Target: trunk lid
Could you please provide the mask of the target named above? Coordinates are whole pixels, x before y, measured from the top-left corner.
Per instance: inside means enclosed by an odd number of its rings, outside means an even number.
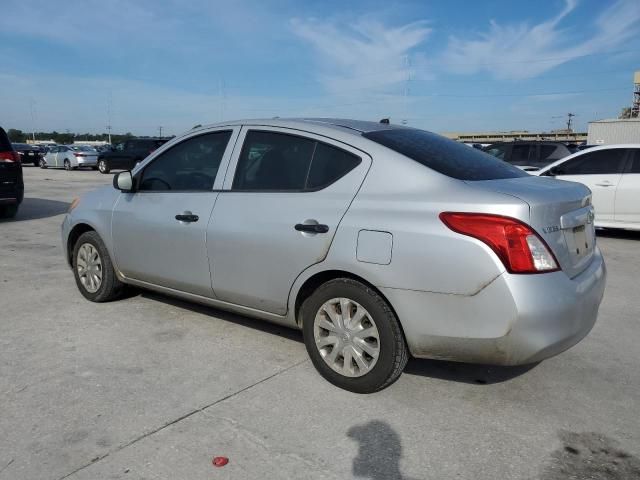
[[[546,242],[555,256],[561,269],[572,279],[586,269],[593,259],[595,244],[594,212],[591,203],[591,191],[581,183],[563,181],[544,177],[530,176],[517,178],[479,181],[468,181],[467,183],[475,187],[516,197],[529,205],[530,216],[528,223]]]

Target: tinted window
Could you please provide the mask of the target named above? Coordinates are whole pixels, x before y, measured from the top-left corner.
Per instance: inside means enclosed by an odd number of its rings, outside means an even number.
[[[504,145],[494,145],[496,146],[491,146],[487,147],[484,151],[489,154],[495,157],[500,159],[504,159],[507,151],[508,146]]]
[[[190,138],[176,145],[160,155],[149,165],[144,170],[140,184],[139,190],[154,191],[170,190],[185,191],[206,191],[212,189],[224,152],[231,135],[229,131],[206,134]]]
[[[316,142],[310,139],[286,134],[260,131],[249,131],[246,136],[242,151],[239,159],[233,184],[233,189],[246,190],[304,190]]]
[[[522,144],[513,144],[511,156],[508,161],[515,165],[527,165],[529,162],[529,158],[531,147],[530,145]]]
[[[406,128],[402,129],[383,130],[366,133],[362,135],[371,140],[408,157],[438,172],[453,178],[464,180],[484,180],[523,177],[529,175],[521,170],[488,154],[426,131]]]
[[[8,137],[5,131],[0,126],[0,151],[11,151],[12,147]]]
[[[306,187],[310,189],[317,189],[325,187],[336,181],[361,163],[360,158],[343,150],[321,143],[317,143],[313,157],[311,167],[309,173]]]
[[[624,167],[624,162],[626,151],[625,149],[608,149],[606,150],[600,150],[586,153],[563,164],[557,166],[553,171],[558,175],[575,175],[598,174],[610,174],[621,173]]]
[[[544,160],[549,159],[552,157],[558,148],[557,146],[553,145],[540,145],[539,150],[540,151],[539,156],[540,160]],[[560,158],[561,157],[556,157],[556,159]]]
[[[640,149],[634,149],[633,151],[632,149],[633,155],[633,159],[628,173],[640,173]]]

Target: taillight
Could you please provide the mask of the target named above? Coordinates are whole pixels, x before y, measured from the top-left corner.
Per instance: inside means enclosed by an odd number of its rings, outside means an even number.
[[[496,254],[510,273],[539,273],[550,272],[559,270],[557,261],[547,245],[528,225],[514,218],[496,215],[475,213],[453,212],[442,212],[439,217],[450,229],[458,233],[476,238],[489,246]]]
[[[76,157],[83,157],[86,155],[83,153],[74,153],[73,155]]]
[[[0,152],[0,162],[20,162],[20,158],[17,152],[11,151],[6,151],[4,152]]]

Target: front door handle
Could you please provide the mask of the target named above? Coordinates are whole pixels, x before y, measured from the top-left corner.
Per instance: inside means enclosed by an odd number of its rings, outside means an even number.
[[[193,222],[197,222],[199,219],[198,215],[193,214],[190,212],[184,212],[183,214],[179,214],[175,215],[175,219],[179,221],[184,222],[190,223]]]
[[[614,184],[612,182],[608,181],[605,180],[600,183],[596,183],[596,186],[607,187],[614,186]]]
[[[294,229],[301,232],[314,233],[328,233],[329,229],[328,225],[322,224],[299,224],[301,223],[295,225]]]

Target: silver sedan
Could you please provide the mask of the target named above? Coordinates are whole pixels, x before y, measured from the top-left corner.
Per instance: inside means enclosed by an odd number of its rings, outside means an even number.
[[[61,167],[67,170],[77,169],[81,167],[90,167],[97,170],[97,160],[98,154],[96,150],[87,146],[62,145],[50,147],[45,156],[40,159],[40,168],[57,167]]]
[[[557,354],[579,342],[593,328],[604,291],[606,272],[594,233],[591,191],[579,184],[532,176],[493,157],[426,131],[388,124],[330,119],[236,121],[194,129],[162,146],[139,165],[114,177],[114,185],[91,192],[73,202],[61,228],[64,251],[81,294],[94,303],[117,299],[125,283],[300,329],[312,362],[326,380],[353,392],[368,393],[383,389],[399,377],[409,356],[508,365],[533,363]]]

